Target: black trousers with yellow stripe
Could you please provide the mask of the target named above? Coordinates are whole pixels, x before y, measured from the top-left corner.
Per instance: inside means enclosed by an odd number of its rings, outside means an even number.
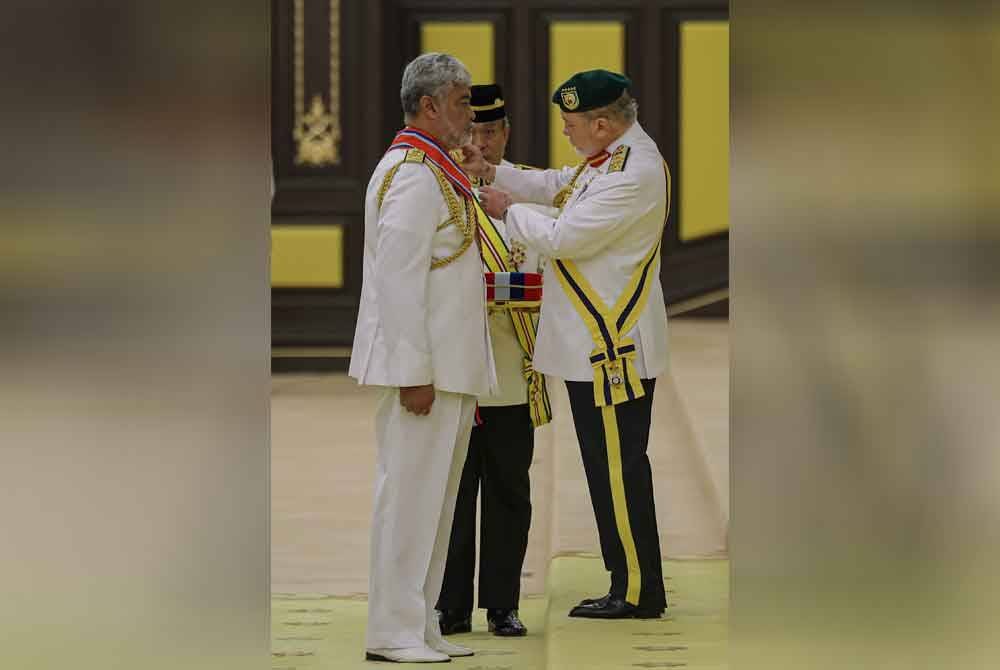
[[[566,382],[574,422],[596,520],[605,567],[611,574],[610,593],[644,609],[661,610],[666,607],[659,540],[655,512],[651,469],[647,453],[655,380],[643,380],[645,396],[610,407],[595,407],[593,382]]]

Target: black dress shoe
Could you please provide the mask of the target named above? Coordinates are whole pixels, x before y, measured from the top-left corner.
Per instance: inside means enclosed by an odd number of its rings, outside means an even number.
[[[487,612],[488,630],[498,636],[523,636],[527,634],[527,630],[523,623],[518,619],[518,611],[514,609],[489,609]]]
[[[580,601],[579,606],[583,606],[595,604],[595,603],[604,604],[611,598],[611,594],[609,593],[599,598],[586,598]]]
[[[569,613],[569,617],[612,619],[648,619],[659,618],[664,610],[639,607],[626,602],[622,597],[608,597],[607,600],[601,599],[586,605],[581,604],[573,608]]]
[[[439,622],[442,635],[449,635],[459,633],[466,633],[471,632],[471,611],[467,610],[453,609],[446,609],[439,612]]]

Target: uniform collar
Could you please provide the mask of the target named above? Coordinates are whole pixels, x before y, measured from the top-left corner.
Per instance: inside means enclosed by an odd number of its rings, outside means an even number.
[[[610,144],[603,150],[585,159],[589,167],[595,169],[600,169],[606,165],[610,157],[616,149],[623,145],[633,143],[634,139],[641,130],[638,125],[638,122],[634,122],[632,126],[616,140]]]
[[[607,160],[610,156],[610,154],[607,150],[603,150],[586,158],[586,161],[589,167],[596,169],[601,167]]]
[[[605,151],[611,154],[621,146],[634,144],[636,139],[642,131],[638,121],[635,121],[629,129],[607,147]]]

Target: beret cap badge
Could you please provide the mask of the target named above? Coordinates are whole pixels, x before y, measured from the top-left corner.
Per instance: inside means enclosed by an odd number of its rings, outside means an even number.
[[[555,90],[552,96],[552,102],[560,106],[563,111],[579,113],[596,109],[612,104],[622,96],[631,86],[631,81],[624,75],[606,70],[598,69],[576,73]]]
[[[561,89],[561,97],[564,107],[569,110],[574,110],[579,106],[580,102],[576,87],[575,86]]]

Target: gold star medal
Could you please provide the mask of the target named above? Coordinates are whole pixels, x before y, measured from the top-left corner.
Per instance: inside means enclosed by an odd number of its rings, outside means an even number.
[[[526,258],[526,247],[521,243],[517,241],[512,241],[510,245],[510,252],[507,260],[515,269],[525,262]]]

